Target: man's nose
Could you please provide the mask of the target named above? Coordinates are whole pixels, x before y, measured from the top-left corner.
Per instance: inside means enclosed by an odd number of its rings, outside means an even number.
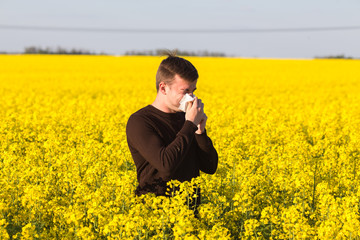
[[[194,96],[193,92],[192,92],[188,94],[192,97],[194,97]]]

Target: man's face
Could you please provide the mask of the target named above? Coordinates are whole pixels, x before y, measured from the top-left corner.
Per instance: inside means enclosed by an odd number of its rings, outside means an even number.
[[[179,112],[180,101],[186,93],[191,94],[189,95],[193,96],[193,93],[196,89],[197,80],[193,82],[189,82],[183,79],[177,75],[175,75],[175,77],[171,84],[166,86],[166,99],[167,103],[166,103],[168,108],[175,112]]]

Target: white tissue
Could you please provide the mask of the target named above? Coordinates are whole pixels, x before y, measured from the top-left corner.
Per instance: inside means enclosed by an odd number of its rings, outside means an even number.
[[[183,98],[180,100],[180,104],[179,109],[184,112],[186,111],[187,104],[188,102],[192,102],[194,100],[195,95],[193,95],[194,97],[190,96],[189,94],[185,94]]]

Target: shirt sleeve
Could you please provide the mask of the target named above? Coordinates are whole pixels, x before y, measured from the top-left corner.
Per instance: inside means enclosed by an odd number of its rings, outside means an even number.
[[[198,151],[200,170],[202,171],[209,174],[213,174],[216,172],[218,164],[218,155],[216,149],[215,149],[211,140],[207,135],[206,131],[205,131],[201,134],[195,134],[195,138],[197,142],[199,149],[198,147]]]
[[[194,137],[197,126],[190,121],[185,121],[185,122],[182,128],[177,134],[174,140],[170,144],[166,145],[155,129],[149,124],[145,118],[133,114],[129,119],[126,128],[127,137],[129,145],[131,145],[134,150],[139,152],[143,158],[145,158],[156,170],[169,174],[173,173],[184,159],[185,156],[189,149]]]

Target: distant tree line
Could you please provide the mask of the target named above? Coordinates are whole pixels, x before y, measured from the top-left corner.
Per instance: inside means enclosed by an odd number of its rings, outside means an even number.
[[[111,55],[101,52],[102,53],[97,53],[82,49],[68,49],[61,47],[54,48],[46,47],[28,46],[30,47],[25,47],[24,51],[20,54],[51,54],[84,55]],[[220,52],[213,52],[205,50],[201,51],[189,51],[176,49],[171,51],[176,53],[176,55],[183,56],[200,56],[221,57],[225,57],[227,54]],[[150,56],[162,56],[167,55],[165,54],[171,50],[165,49],[158,49],[154,50],[136,50],[126,51],[123,55]],[[0,54],[18,54],[20,52],[15,53],[7,52],[0,52]]]
[[[52,54],[83,55],[112,55],[103,52],[97,53],[82,49],[76,49],[74,48],[69,50],[62,47],[53,48],[47,47],[43,48],[34,46],[28,46],[30,47],[25,47],[24,51],[20,54]],[[207,56],[214,57],[226,57],[227,55],[221,52],[211,52],[206,50],[200,51],[189,51],[176,49],[171,51],[174,52],[179,56],[199,56],[203,57]],[[171,50],[165,49],[158,49],[154,50],[136,50],[126,51],[124,55],[147,56],[162,56],[167,55],[165,54]],[[356,58],[342,54],[337,55],[315,56],[314,59],[360,59],[360,58]],[[0,51],[0,54],[19,54],[18,52],[10,52]]]
[[[343,55],[345,54],[340,54],[338,55],[319,56],[316,56],[315,59],[353,59],[355,58],[348,56]]]
[[[183,56],[203,56],[220,57],[224,57],[227,55],[226,54],[219,52],[210,52],[206,50],[202,51],[187,51],[175,49],[175,50],[172,51],[176,53],[176,55]],[[126,51],[125,54],[126,55],[148,56],[159,56],[166,55],[166,53],[170,50],[164,49],[157,49],[155,50],[144,50],[140,51],[138,50]]]
[[[55,49],[48,47],[44,48],[32,46],[28,47],[25,47],[24,54],[58,54],[77,55],[107,55],[104,53],[96,54],[96,53],[81,49],[74,49],[74,48],[70,50],[60,47],[58,47]]]

